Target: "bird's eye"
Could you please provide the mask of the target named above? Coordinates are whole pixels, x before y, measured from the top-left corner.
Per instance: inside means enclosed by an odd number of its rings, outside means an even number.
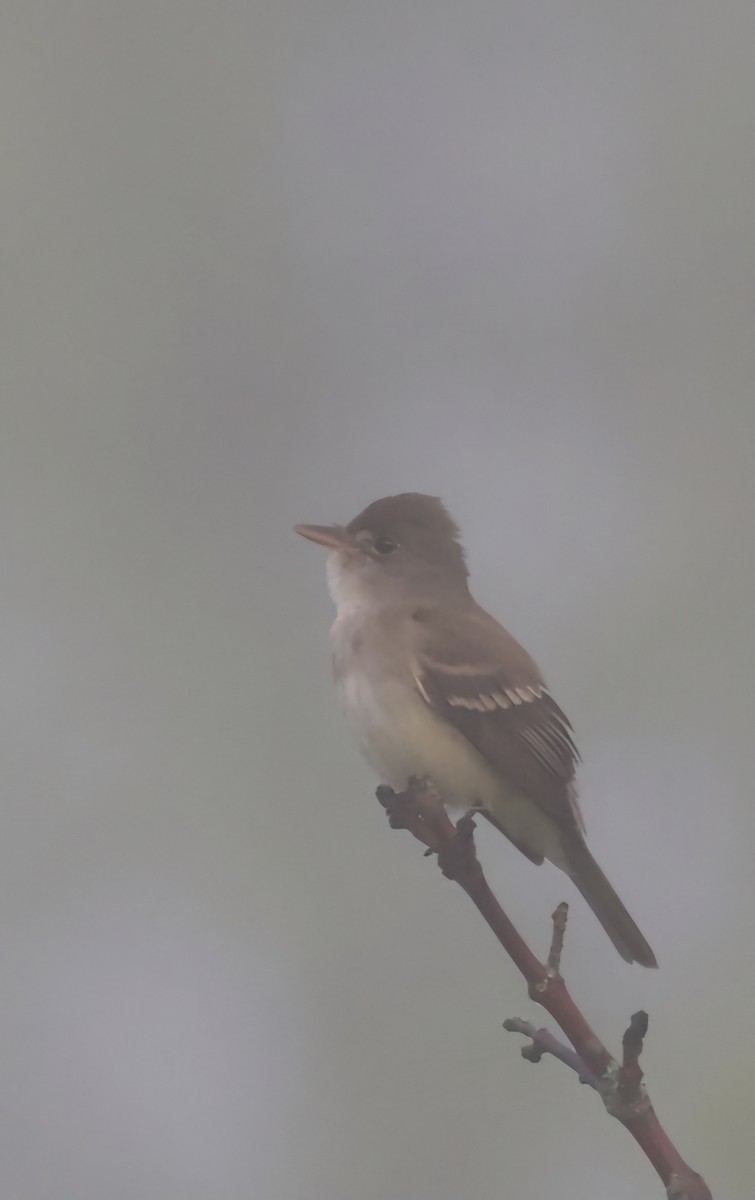
[[[376,552],[382,556],[387,556],[397,549],[397,544],[391,538],[386,535],[378,535],[374,541],[374,548]]]

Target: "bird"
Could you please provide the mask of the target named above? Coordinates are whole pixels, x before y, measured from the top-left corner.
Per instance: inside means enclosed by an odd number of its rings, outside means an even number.
[[[411,778],[429,778],[449,809],[477,810],[535,865],[547,860],[570,876],[624,961],[657,967],[652,949],[589,850],[574,778],[580,759],[569,720],[552,695],[536,663],[507,630],[476,602],[469,588],[467,564],[459,530],[439,497],[408,492],[375,500],[346,525],[296,525],[296,533],[329,549],[325,575],[337,611],[331,630],[334,678],[343,708],[365,758],[384,784],[402,792]]]

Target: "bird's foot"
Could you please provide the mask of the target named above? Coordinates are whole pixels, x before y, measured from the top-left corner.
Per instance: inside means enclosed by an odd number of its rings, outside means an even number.
[[[472,807],[457,821],[453,836],[442,845],[438,852],[438,862],[444,875],[448,878],[462,883],[470,878],[472,874],[480,870],[474,843],[475,816],[478,810]]]
[[[408,781],[407,786],[403,791],[396,791],[388,785],[380,784],[376,790],[376,796],[388,815],[391,828],[410,828],[412,823],[420,817],[422,800],[433,790],[429,777],[420,778],[413,775]]]
[[[404,791],[398,792],[389,786],[381,784],[376,790],[377,799],[385,810],[387,814],[391,828],[411,828],[418,818],[417,801],[410,786]]]
[[[391,827],[407,829],[427,847],[430,854],[438,851],[444,844],[455,836],[455,827],[451,824],[441,797],[429,778],[410,777],[405,791],[397,792],[385,785],[381,785],[376,792],[377,798],[387,813]]]

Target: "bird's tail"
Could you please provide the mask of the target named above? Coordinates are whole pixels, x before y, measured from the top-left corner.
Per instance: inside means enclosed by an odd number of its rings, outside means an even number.
[[[657,967],[657,961],[651,948],[582,839],[573,838],[563,848],[566,858],[565,869],[585,899],[623,959],[630,963],[635,961],[646,967]]]

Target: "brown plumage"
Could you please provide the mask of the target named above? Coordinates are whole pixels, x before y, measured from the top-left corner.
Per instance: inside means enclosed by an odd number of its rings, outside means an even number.
[[[345,527],[303,526],[299,532],[330,547],[329,582],[339,613],[332,630],[338,684],[365,754],[386,783],[403,788],[410,774],[429,774],[448,803],[476,806],[535,864],[550,859],[571,877],[624,959],[657,966],[652,950],[587,848],[574,782],[579,757],[568,718],[551,695],[535,662],[511,635],[474,601],[467,584],[468,573],[458,530],[439,498],[413,492],[376,500]]]
[[[423,608],[415,614],[425,634],[417,660],[417,685],[426,702],[447,722],[455,727],[515,791],[531,799],[559,827],[562,860],[557,863],[570,875],[624,959],[648,966],[657,966],[652,950],[586,846],[585,830],[574,783],[579,755],[569,720],[546,688],[536,664],[510,634],[476,604],[463,619],[457,613],[449,623],[440,609]],[[544,855],[537,847],[517,838],[514,844],[534,862],[542,863]],[[506,835],[506,827],[488,810],[488,819]]]

